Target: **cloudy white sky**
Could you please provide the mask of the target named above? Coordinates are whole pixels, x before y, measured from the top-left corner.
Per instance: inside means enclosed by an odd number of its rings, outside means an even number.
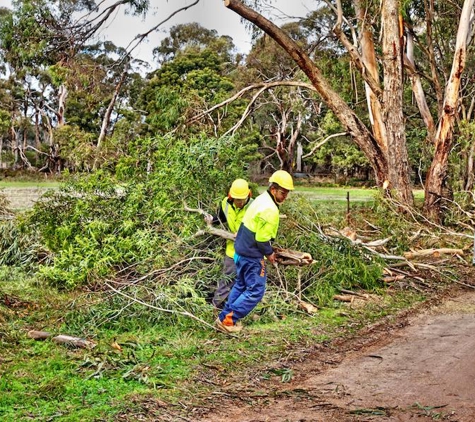
[[[174,16],[156,32],[149,35],[145,42],[134,50],[133,55],[137,57],[152,63],[152,51],[168,33],[170,27],[181,23],[196,22],[207,28],[217,30],[219,35],[228,35],[232,37],[239,51],[245,53],[249,51],[251,44],[251,35],[246,29],[239,16],[225,7],[222,0],[201,0],[198,4],[183,12],[178,13]],[[150,0],[151,8],[145,20],[139,17],[125,15],[125,9],[120,10],[109,25],[102,30],[100,37],[105,40],[112,40],[117,46],[127,47],[137,34],[145,33],[169,16],[176,10],[194,3],[194,0]],[[282,24],[288,16],[304,16],[310,7],[317,0],[266,0],[270,5],[266,9],[266,16],[272,15],[272,20],[277,24]],[[11,0],[0,0],[0,6],[11,7]],[[115,0],[106,0],[101,3],[103,8],[115,2]]]

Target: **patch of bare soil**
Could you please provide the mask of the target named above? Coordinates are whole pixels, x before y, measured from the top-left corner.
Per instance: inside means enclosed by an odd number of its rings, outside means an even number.
[[[292,366],[294,377],[285,384],[278,381],[263,386],[257,379],[254,389],[227,388],[210,397],[206,406],[194,409],[194,414],[177,420],[187,420],[207,422],[233,421],[252,422],[277,421],[307,422],[314,421],[422,421],[443,420],[463,422],[475,422],[475,289],[457,289],[436,305],[413,314],[409,311],[399,316],[396,320],[384,321],[366,329],[353,339],[340,341],[319,349],[300,363]]]

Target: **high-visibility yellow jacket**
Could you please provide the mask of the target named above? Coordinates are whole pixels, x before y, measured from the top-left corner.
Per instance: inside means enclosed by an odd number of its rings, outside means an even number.
[[[276,237],[279,225],[279,207],[268,190],[257,197],[249,207],[246,212],[236,238],[235,245],[235,250],[238,255],[254,258],[262,258],[273,253],[271,243]]]
[[[242,222],[244,216],[249,206],[253,201],[251,198],[242,209],[236,208],[233,203],[232,199],[225,197],[222,201],[220,211],[218,217],[221,222],[225,222],[232,233],[237,233],[238,230]],[[234,245],[234,241],[228,239],[226,242],[226,252],[225,252],[228,257],[233,258],[235,251]]]

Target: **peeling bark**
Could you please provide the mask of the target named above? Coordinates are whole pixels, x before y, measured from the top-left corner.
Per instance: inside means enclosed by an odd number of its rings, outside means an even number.
[[[373,42],[372,32],[366,19],[366,12],[361,3],[361,0],[353,2],[356,12],[358,21],[361,28],[361,48],[362,60],[366,68],[376,82],[379,88],[380,84],[378,66],[376,58],[374,40]],[[381,105],[377,93],[371,89],[369,84],[365,81],[365,88],[369,114],[374,136],[384,153],[387,154],[388,146],[386,140],[386,131],[382,115]],[[339,7],[339,14],[342,12]]]
[[[408,157],[406,142],[403,109],[403,94],[402,31],[399,21],[399,14],[400,4],[398,0],[387,0],[383,3],[382,12],[382,20],[384,29],[383,40],[383,63],[384,71],[383,116],[386,130],[388,153],[388,173],[389,189],[398,195],[398,200],[404,204],[413,205],[413,200],[412,188],[410,184]]]
[[[448,157],[452,146],[453,136],[453,130],[459,99],[459,88],[466,61],[467,40],[470,33],[471,20],[475,0],[465,0],[460,18],[456,41],[454,57],[450,77],[446,87],[444,104],[440,121],[437,130],[435,141],[436,145],[432,163],[427,176],[425,186],[425,195],[424,210],[427,216],[436,222],[442,222],[442,210],[443,188],[447,178]]]
[[[293,59],[309,79],[322,99],[335,114],[352,137],[353,141],[358,145],[370,162],[374,172],[377,184],[381,186],[386,178],[388,169],[388,164],[384,153],[373,135],[342,98],[333,90],[328,82],[323,76],[320,70],[306,53],[282,30],[260,14],[246,6],[240,0],[225,0],[224,5],[260,28],[279,44]]]
[[[61,85],[59,89],[58,96],[58,109],[56,113],[56,114],[58,121],[58,127],[64,126],[65,122],[65,108],[66,100],[68,93],[67,89],[65,85]]]
[[[433,143],[436,127],[431,113],[427,104],[427,103],[420,76],[417,71],[414,59],[413,49],[414,45],[414,41],[411,33],[407,30],[406,35],[406,46],[405,69],[408,71],[415,100],[422,118],[425,123],[427,129],[428,135],[427,137],[430,143]]]

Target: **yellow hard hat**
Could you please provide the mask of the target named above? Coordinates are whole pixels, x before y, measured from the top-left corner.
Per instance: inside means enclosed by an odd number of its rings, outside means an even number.
[[[238,199],[245,199],[249,196],[250,192],[249,186],[247,181],[243,179],[236,179],[232,184],[230,189],[229,191],[229,195],[231,198]]]
[[[292,177],[287,171],[281,170],[277,170],[279,171],[274,172],[269,179],[269,183],[275,183],[279,185],[281,187],[288,190],[294,190],[294,186]]]

